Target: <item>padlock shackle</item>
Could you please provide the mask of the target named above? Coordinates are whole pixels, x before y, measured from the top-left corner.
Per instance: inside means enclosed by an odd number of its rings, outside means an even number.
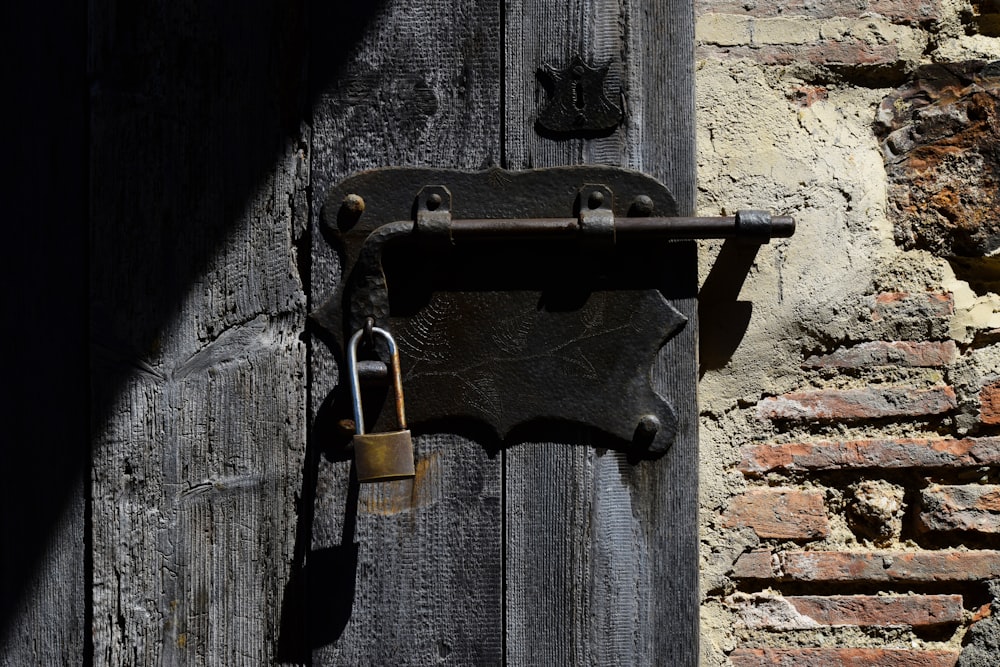
[[[360,328],[351,338],[348,345],[348,355],[347,359],[356,434],[361,435],[365,434],[365,429],[362,411],[360,382],[358,373],[357,350],[359,342],[365,330]],[[394,339],[387,330],[377,327],[372,327],[372,333],[380,335],[386,340],[391,357],[390,364],[393,380],[398,427],[401,431],[406,429],[405,411],[398,348]]]

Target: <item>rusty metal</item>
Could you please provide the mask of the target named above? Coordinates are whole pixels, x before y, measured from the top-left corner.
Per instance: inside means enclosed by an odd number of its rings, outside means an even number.
[[[416,223],[415,230],[421,239],[429,239],[437,242],[450,243],[452,226],[451,211],[451,194],[445,186],[430,185],[421,189],[416,198]]]
[[[652,199],[646,195],[638,195],[633,200],[629,208],[628,215],[639,217],[647,217],[652,215],[654,206]]]
[[[357,364],[357,369],[359,380],[364,384],[370,383],[375,383],[380,386],[385,386],[389,377],[389,366],[380,360],[359,360]]]
[[[736,238],[765,244],[772,238],[786,238],[794,235],[795,223],[793,218],[786,216],[772,216],[765,211],[740,211],[737,216],[702,217],[605,218],[603,233],[620,241],[655,241],[693,239],[715,239]],[[516,238],[523,240],[569,240],[582,238],[595,231],[578,218],[540,218],[511,220],[483,219],[460,219],[451,221],[450,236],[455,243]],[[753,221],[752,225],[746,223],[748,219]]]
[[[413,477],[415,473],[412,437],[407,427],[398,348],[392,336],[386,330],[372,326],[365,326],[352,336],[348,346],[348,372],[350,380],[355,432],[353,440],[357,477],[360,482],[379,482]],[[357,350],[361,339],[367,335],[380,335],[387,344],[390,353],[398,430],[381,433],[366,433],[361,398],[361,384],[358,372]]]
[[[658,456],[667,450],[677,427],[675,411],[651,386],[650,370],[658,351],[673,334],[686,326],[687,318],[670,304],[672,299],[694,299],[697,289],[694,253],[686,239],[744,237],[756,243],[793,233],[794,220],[753,211],[720,218],[677,217],[673,199],[662,185],[642,174],[612,167],[569,167],[521,172],[490,171],[474,173],[423,169],[384,169],[357,175],[329,193],[321,216],[325,235],[341,253],[345,279],[332,299],[312,315],[337,341],[372,318],[376,326],[392,328],[399,340],[399,364],[410,396],[410,419],[423,427],[449,431],[472,422],[488,425],[494,436],[507,441],[530,436],[533,425],[572,422],[589,426],[641,456]],[[345,193],[363,194],[367,206],[361,216],[343,205]],[[376,378],[384,367],[374,363],[364,370]]]
[[[577,202],[579,210],[578,223],[578,231],[583,244],[592,248],[600,248],[609,249],[614,247],[616,240],[616,228],[613,210],[614,193],[607,186],[596,184],[587,184],[580,189]]]
[[[355,193],[351,193],[344,198],[342,205],[346,212],[354,216],[359,216],[364,212],[365,204],[364,199]]]
[[[622,108],[610,100],[605,91],[605,80],[610,68],[610,63],[599,68],[589,65],[576,55],[565,69],[557,69],[547,64],[538,69],[537,75],[547,93],[547,98],[540,109],[537,124],[545,130],[561,134],[611,131],[619,125],[623,117]]]

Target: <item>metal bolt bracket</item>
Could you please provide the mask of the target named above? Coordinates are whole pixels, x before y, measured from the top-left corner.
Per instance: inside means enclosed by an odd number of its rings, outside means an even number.
[[[415,229],[418,234],[427,238],[434,238],[452,243],[451,231],[452,227],[451,209],[452,205],[452,196],[447,187],[439,185],[430,185],[422,188],[416,197],[416,214]]]
[[[614,194],[608,186],[600,184],[586,184],[579,191],[577,202],[579,209],[579,226],[582,242],[589,247],[613,248],[616,238],[615,218],[613,210],[614,200]]]
[[[771,214],[767,211],[759,210],[738,210],[735,216],[735,225],[740,239],[752,243],[765,244],[770,241],[774,228]]]

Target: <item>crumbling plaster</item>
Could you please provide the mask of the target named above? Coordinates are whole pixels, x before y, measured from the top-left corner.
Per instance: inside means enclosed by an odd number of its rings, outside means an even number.
[[[774,241],[759,250],[735,302],[711,304],[719,316],[703,318],[702,325],[724,322],[739,327],[739,318],[726,316],[752,308],[744,336],[723,366],[704,368],[698,391],[701,416],[701,517],[702,665],[727,665],[725,656],[745,633],[723,600],[735,590],[727,575],[736,556],[760,542],[752,530],[722,528],[720,517],[729,499],[746,489],[746,480],[736,469],[742,444],[777,436],[755,416],[754,406],[761,397],[794,390],[806,382],[800,366],[804,354],[863,338],[865,297],[881,289],[954,292],[957,305],[952,334],[958,341],[970,341],[976,330],[997,325],[1000,297],[992,293],[977,294],[955,275],[948,262],[923,251],[905,251],[896,246],[886,210],[887,183],[881,148],[872,128],[879,102],[892,90],[845,81],[811,79],[809,66],[767,66],[749,60],[725,61],[704,58],[696,64],[699,215],[731,214],[739,208],[764,208],[796,217],[799,226],[794,238]],[[965,34],[961,17],[967,3],[947,1],[944,19],[927,38],[927,50],[913,49],[909,65],[1000,57],[1000,38]],[[897,628],[877,637],[851,629],[855,645],[919,645],[922,641]],[[984,374],[997,360],[995,351],[976,353],[959,365],[958,376]],[[702,282],[713,271],[722,243],[702,243],[700,265]],[[851,543],[853,538],[844,521],[833,518],[829,543]],[[796,641],[814,644],[825,629],[783,638],[785,644]],[[968,427],[970,408],[963,410],[956,427]]]

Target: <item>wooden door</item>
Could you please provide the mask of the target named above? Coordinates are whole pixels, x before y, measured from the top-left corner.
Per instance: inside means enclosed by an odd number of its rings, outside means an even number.
[[[697,493],[695,276],[693,260],[676,279],[687,288],[672,304],[690,319],[687,327],[666,344],[653,371],[657,389],[675,405],[681,426],[677,442],[663,459],[631,464],[622,452],[592,447],[580,435],[576,443],[523,442],[494,451],[478,441],[441,432],[416,438],[417,474],[415,481],[359,486],[351,478],[351,462],[327,448],[323,428],[313,429],[310,444],[317,472],[304,494],[313,501],[310,544],[302,566],[310,593],[310,642],[314,664],[645,664],[694,665],[697,659]],[[512,170],[572,164],[611,164],[643,171],[666,183],[686,215],[693,207],[692,16],[687,2],[466,2],[437,0],[390,3],[362,27],[363,35],[332,84],[320,91],[314,111],[311,161],[313,226],[312,308],[328,299],[341,275],[320,228],[318,212],[335,184],[360,170],[386,166],[427,166],[476,170],[497,165]],[[619,91],[627,112],[621,127],[600,137],[544,136],[535,125],[542,96],[536,72],[544,64],[563,67],[578,53],[586,62],[611,65],[606,86],[613,96]],[[310,349],[312,415],[321,414],[340,376],[337,359],[321,336],[314,336]]]
[[[0,655],[8,664],[63,663],[96,665],[425,664],[695,664],[697,657],[697,488],[694,269],[678,279],[686,291],[673,302],[690,324],[667,344],[652,371],[654,382],[677,410],[682,431],[668,455],[654,462],[631,463],[619,453],[579,443],[526,442],[494,451],[473,440],[439,432],[416,439],[422,484],[403,496],[350,483],[350,461],[329,452],[312,421],[340,377],[333,356],[306,316],[341,278],[338,265],[319,252],[318,210],[332,186],[358,171],[388,165],[510,169],[596,163],[633,168],[665,183],[685,215],[694,206],[693,17],[689,1],[394,0],[366,3],[93,0],[88,27],[89,159],[91,401],[92,448],[88,482],[72,498],[67,530],[49,529],[63,561],[22,591],[27,606]],[[623,124],[602,136],[551,139],[536,131],[540,65],[565,65],[574,55],[610,67],[606,88],[624,106]],[[40,650],[26,627],[71,608],[67,642]],[[72,571],[73,607],[50,594],[61,571]]]

